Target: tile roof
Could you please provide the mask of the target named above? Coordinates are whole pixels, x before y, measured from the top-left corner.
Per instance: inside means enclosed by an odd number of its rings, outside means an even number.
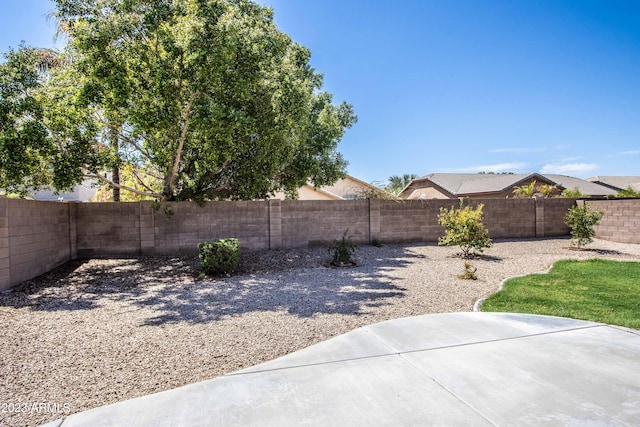
[[[618,193],[616,191],[596,183],[581,179],[564,175],[552,174],[543,174],[543,176],[554,182],[563,188],[571,190],[577,189],[582,193],[591,196],[613,196]]]
[[[640,191],[640,176],[594,176],[596,177],[587,178],[587,181],[596,182],[612,187],[622,190],[628,188],[630,185],[635,191]]]
[[[414,182],[428,180],[456,196],[474,195],[482,194],[499,193],[517,186],[526,181],[533,179],[540,183],[556,185],[562,189],[578,189],[583,193],[592,196],[600,196],[615,195],[616,191],[598,184],[577,178],[564,175],[531,173],[521,174],[484,174],[462,173],[434,173],[417,178]]]
[[[457,196],[469,194],[489,193],[500,192],[529,178],[539,176],[536,174],[475,174],[464,173],[460,174],[450,173],[433,173],[417,179],[420,180],[427,179],[446,190],[452,194]]]

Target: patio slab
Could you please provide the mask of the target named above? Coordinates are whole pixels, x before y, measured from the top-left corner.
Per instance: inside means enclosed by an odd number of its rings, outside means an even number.
[[[364,327],[278,359],[207,381],[74,414],[49,424],[58,427],[131,425],[140,426],[235,426],[418,425],[640,425],[640,331],[602,324],[555,317],[502,313],[453,313],[421,316],[388,321]]]

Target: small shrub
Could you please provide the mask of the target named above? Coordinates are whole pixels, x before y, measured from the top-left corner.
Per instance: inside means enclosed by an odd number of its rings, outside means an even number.
[[[228,274],[234,271],[239,263],[240,251],[239,243],[238,239],[232,238],[228,238],[212,242],[203,242],[198,244],[199,256],[201,263],[201,269],[204,274],[209,275],[217,275]]]
[[[331,248],[333,251],[332,265],[339,266],[349,265],[354,263],[352,256],[357,250],[357,246],[353,243],[350,236],[348,236],[348,228],[339,240],[335,240]]]
[[[464,269],[465,269],[464,273],[460,274],[457,276],[459,279],[466,280],[477,280],[477,276],[476,274],[477,268],[467,261],[465,261],[464,264]]]
[[[605,212],[599,211],[593,211],[588,204],[584,203],[580,206],[574,206],[569,209],[565,216],[565,224],[569,226],[572,239],[572,244],[579,248],[592,242],[595,235],[594,227],[602,218]]]
[[[487,231],[482,222],[483,218],[483,204],[478,205],[477,209],[473,209],[469,206],[462,207],[463,202],[461,201],[459,210],[453,207],[449,210],[441,207],[438,217],[438,222],[445,230],[445,236],[439,238],[438,245],[449,246],[458,245],[461,249],[465,258],[468,258],[483,250],[492,246],[492,242]]]
[[[372,246],[376,247],[380,247],[384,246],[382,242],[378,239],[372,239],[371,244]]]

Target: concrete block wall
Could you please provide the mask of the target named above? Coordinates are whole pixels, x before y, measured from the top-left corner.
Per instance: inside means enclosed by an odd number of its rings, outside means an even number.
[[[0,195],[0,291],[10,288],[14,285],[11,281],[10,254],[9,235],[8,200],[6,197]]]
[[[597,238],[618,242],[640,244],[640,199],[623,199],[619,200],[593,200],[583,201],[595,210],[604,212],[604,216],[598,225],[594,227]]]
[[[576,199],[570,198],[551,198],[547,199],[541,199],[544,206],[544,236],[549,237],[565,236],[569,234],[569,227],[564,222],[565,216],[568,210],[576,204]]]
[[[380,241],[387,243],[402,242],[435,241],[444,233],[443,229],[438,223],[437,217],[440,207],[444,207],[448,208],[452,204],[457,206],[460,202],[449,200],[411,200],[395,201],[385,200],[379,201],[380,207]]]
[[[299,201],[211,202],[201,206],[190,202],[167,203],[173,213],[169,219],[162,210],[154,210],[150,202],[128,203],[65,203],[16,200],[0,197],[0,291],[45,272],[70,259],[92,257],[136,256],[143,254],[164,254],[195,253],[199,242],[229,237],[239,238],[242,249],[261,250],[326,245],[339,238],[346,228],[356,244],[368,244],[374,239],[387,242],[437,241],[444,231],[436,222],[440,207],[460,206],[457,200],[409,200]],[[484,203],[484,222],[492,238],[527,238],[568,235],[568,228],[564,223],[564,214],[576,202],[572,199],[475,199],[465,201],[473,206]],[[640,200],[595,200],[586,202],[606,212],[601,224],[596,227],[597,238],[640,244]]]
[[[511,198],[513,199],[474,199],[467,202],[475,208],[479,204],[483,204],[484,224],[492,239],[511,238],[536,238],[536,199],[532,198],[520,199]]]
[[[140,254],[141,243],[140,238],[140,219],[141,203],[119,203],[103,202],[101,203],[79,203],[76,207],[76,222],[77,254],[78,258],[123,256],[131,256]]]
[[[229,202],[223,201],[207,203],[202,206],[192,202],[167,203],[174,214],[170,217],[165,215],[162,208],[158,211],[153,211],[154,231],[154,248],[153,253],[160,254],[189,253],[197,253],[197,243],[225,238],[238,238],[241,248],[251,250],[262,250],[269,249],[269,202],[265,201],[247,202]]]
[[[286,248],[327,245],[331,244],[335,240],[341,238],[346,228],[354,243],[359,244],[368,244],[370,240],[369,231],[369,200],[333,201],[296,201],[286,200],[281,202],[281,219],[282,245]]]
[[[44,273],[72,259],[72,247],[70,243],[72,232],[70,228],[70,204],[55,202],[41,202],[0,197],[0,290],[6,289]]]

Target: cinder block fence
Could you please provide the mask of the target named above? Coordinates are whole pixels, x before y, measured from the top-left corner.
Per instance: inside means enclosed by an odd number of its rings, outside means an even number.
[[[620,200],[598,200],[578,201],[578,203],[587,203],[594,210],[603,211],[605,214],[599,224],[594,227],[597,237],[606,240],[627,243],[640,244],[640,199],[622,199]]]
[[[325,245],[340,237],[346,228],[357,244],[367,244],[375,240],[383,242],[433,242],[444,233],[436,222],[440,207],[458,206],[459,202],[452,200],[425,200],[395,201],[373,200],[335,201],[297,201],[209,202],[202,206],[189,202],[168,203],[173,215],[166,215],[163,208],[154,211],[151,202],[117,203],[62,203],[19,200],[0,197],[0,291],[48,271],[64,262],[78,258],[194,253],[199,242],[228,237],[237,237],[245,250],[263,250]],[[471,205],[484,204],[485,224],[492,238],[533,238],[568,235],[568,229],[564,223],[564,215],[575,199],[498,199],[468,200]],[[602,237],[640,243],[639,223],[640,200],[631,201],[589,201],[607,212],[599,231]],[[632,230],[633,238],[626,237],[625,228]]]

